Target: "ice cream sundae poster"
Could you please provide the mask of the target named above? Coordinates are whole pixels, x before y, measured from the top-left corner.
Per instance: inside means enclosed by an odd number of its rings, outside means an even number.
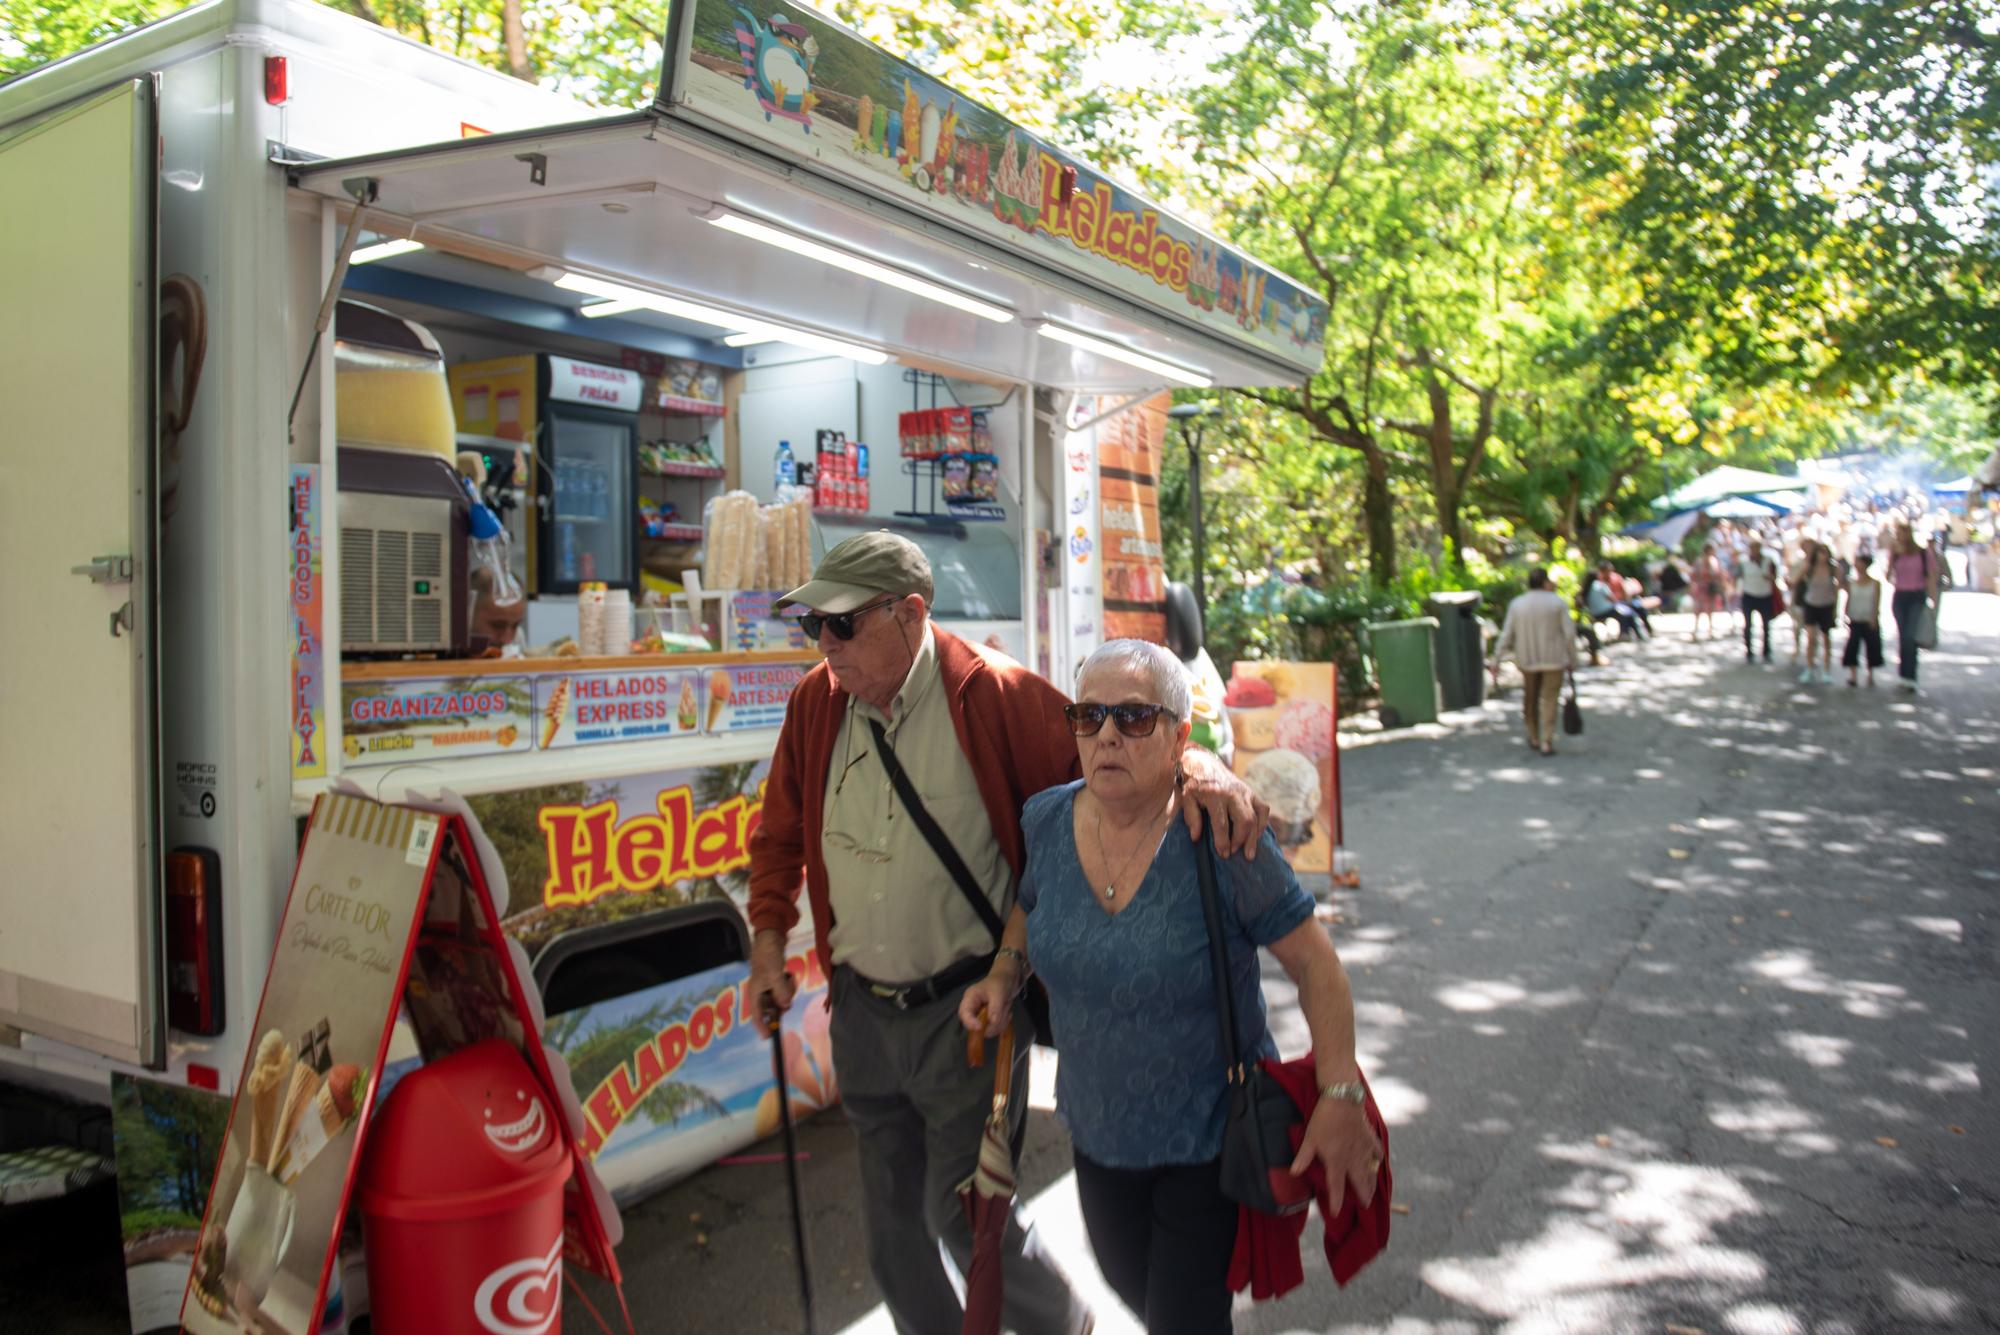
[[[1305,370],[1318,368],[1326,318],[1325,303],[1269,267],[1174,218],[981,105],[809,8],[744,0],[676,0],[670,20],[669,60],[661,82],[663,105],[758,140],[1036,258],[1084,270],[1145,302],[1275,353]]]
[[[544,751],[584,745],[694,735],[703,729],[705,674],[697,670],[650,669],[641,671],[582,673],[538,678],[535,683],[536,746]]]
[[[1234,735],[1234,770],[1271,808],[1271,829],[1295,871],[1328,874],[1332,869],[1336,769],[1335,684],[1332,664],[1282,661],[1238,661],[1223,696]]]
[[[360,1133],[398,998],[440,822],[433,815],[330,794],[317,804],[288,900],[195,1253],[182,1323],[197,1335],[246,1330],[313,1331],[344,1210]]]

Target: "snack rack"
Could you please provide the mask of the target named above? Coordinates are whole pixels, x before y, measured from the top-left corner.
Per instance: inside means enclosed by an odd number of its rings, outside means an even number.
[[[1007,514],[995,497],[956,498],[945,496],[940,507],[939,488],[950,471],[976,468],[974,461],[994,459],[990,451],[977,450],[974,422],[984,410],[962,405],[944,376],[914,368],[903,371],[903,380],[912,386],[912,412],[904,417],[905,422],[939,419],[938,434],[913,439],[907,427],[900,432],[901,471],[912,480],[910,509],[894,511],[895,516],[929,525],[954,525],[966,522],[1005,522]],[[951,399],[952,408],[940,411],[938,404],[940,391]],[[923,408],[924,391],[929,390],[930,409]]]

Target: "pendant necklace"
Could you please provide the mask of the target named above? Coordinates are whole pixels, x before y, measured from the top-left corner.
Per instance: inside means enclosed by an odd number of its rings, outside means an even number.
[[[1109,901],[1115,898],[1117,882],[1131,866],[1139,851],[1148,845],[1153,826],[1150,822],[1141,838],[1118,869],[1107,881],[1102,892],[1105,899]],[[1108,866],[1109,862],[1108,852],[1103,838],[1103,823],[1101,809],[1096,813],[1095,826],[1101,861]]]

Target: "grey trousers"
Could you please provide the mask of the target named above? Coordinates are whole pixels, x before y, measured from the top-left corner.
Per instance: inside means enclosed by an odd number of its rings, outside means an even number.
[[[941,1240],[962,1274],[970,1267],[971,1235],[955,1188],[973,1173],[992,1094],[992,1068],[966,1066],[965,1032],[956,1017],[961,990],[924,1006],[901,1010],[873,995],[843,966],[832,978],[830,1031],[842,1105],[857,1136],[870,1267],[900,1335],[950,1335],[961,1328],[964,1313],[937,1250]],[[1085,1309],[1021,1220],[1017,1207],[1003,1238],[1003,1326],[1024,1335],[1073,1335],[1084,1326]],[[1009,1105],[1016,1158],[1025,1128],[1027,1071],[1032,1025],[1017,1006],[1015,1063]]]

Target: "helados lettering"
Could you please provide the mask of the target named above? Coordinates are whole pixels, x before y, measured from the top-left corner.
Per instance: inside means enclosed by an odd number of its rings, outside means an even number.
[[[670,1023],[614,1069],[584,1100],[585,1118],[584,1151],[594,1158],[616,1130],[662,1082],[674,1075],[692,1054],[701,1053],[740,1024],[752,1023],[755,1002],[746,984],[725,986],[713,1000],[698,1005],[686,1019]],[[817,954],[810,951],[787,958],[786,967],[801,994],[826,984]]]
[[[644,893],[688,879],[715,876],[749,865],[749,843],[762,815],[763,784],[754,800],[738,797],[696,813],[691,787],[683,786],[659,792],[656,813],[617,822],[618,804],[610,800],[587,807],[573,805],[542,807],[537,821],[545,836],[549,872],[543,899],[549,909],[585,905],[613,891]]]
[[[1053,236],[1064,237],[1081,249],[1137,271],[1176,292],[1187,292],[1195,260],[1193,247],[1160,231],[1161,217],[1154,209],[1137,212],[1116,210],[1111,185],[1100,180],[1089,192],[1078,191],[1065,204],[1061,193],[1062,162],[1047,153],[1040,154],[1040,206],[1035,226]]]

